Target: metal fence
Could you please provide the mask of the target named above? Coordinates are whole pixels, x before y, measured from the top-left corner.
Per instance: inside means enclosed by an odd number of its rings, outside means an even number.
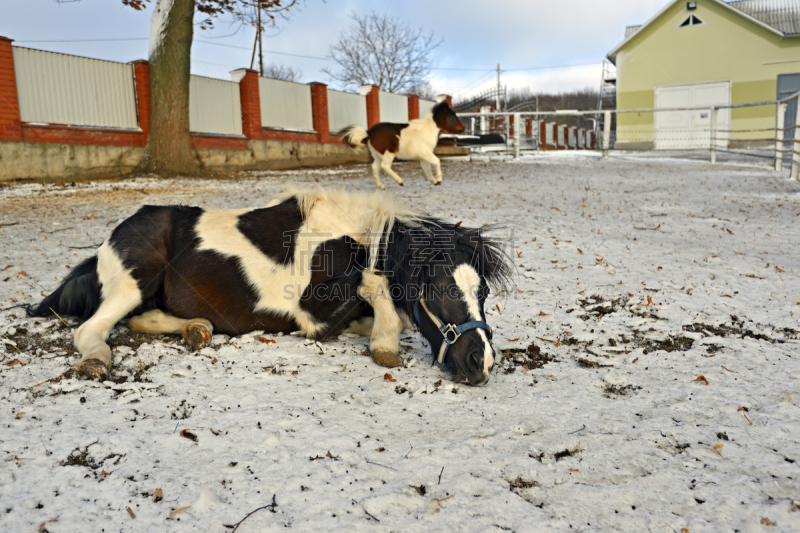
[[[358,94],[344,92],[328,89],[328,101],[329,127],[332,132],[337,132],[350,125],[356,125],[365,129],[367,128],[366,97]]]
[[[787,160],[791,166],[791,180],[800,179],[800,92],[778,100],[708,107],[680,107],[653,109],[632,109],[596,111],[567,110],[551,112],[523,113],[459,113],[467,128],[465,133],[509,131],[510,116],[517,125],[525,115],[538,121],[542,118],[576,117],[596,121],[602,117],[603,131],[597,133],[597,148],[603,150],[603,157],[608,157],[612,138],[612,115],[617,115],[616,147],[650,150],[708,151],[712,164],[717,162],[718,154],[725,152],[774,160],[775,170],[782,171]],[[555,140],[557,144],[580,148],[580,136],[574,128],[561,124],[551,140],[548,130],[545,145]],[[507,132],[504,137],[518,159],[520,149],[524,149],[524,128],[515,128],[512,143]]]
[[[138,129],[133,70],[132,65],[17,47],[13,47],[13,51],[21,118],[22,122],[98,127]]]
[[[408,123],[408,97],[383,91],[380,91],[379,94],[381,122],[404,123]]]
[[[190,131],[200,133],[227,135],[242,135],[242,117],[239,84],[235,82],[192,75],[190,79]]]
[[[308,85],[268,78],[259,77],[259,90],[261,106],[261,118],[263,127],[296,130],[313,130],[313,116],[311,94],[311,87]]]

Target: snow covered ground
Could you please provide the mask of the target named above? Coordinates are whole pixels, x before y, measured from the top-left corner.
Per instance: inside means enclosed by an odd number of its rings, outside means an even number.
[[[793,267],[800,265],[800,187],[763,167],[652,159],[603,161],[589,157],[532,157],[519,162],[447,163],[442,187],[430,187],[416,164],[397,165],[407,187],[388,186],[406,203],[463,224],[501,223],[517,268],[514,290],[490,298],[486,310],[505,362],[485,388],[458,385],[431,363],[429,351],[417,332],[402,335],[407,366],[387,373],[364,356],[367,339],[346,337],[316,344],[300,337],[252,334],[237,338],[215,335],[212,346],[193,353],[177,338],[136,336],[120,324],[111,335],[116,367],[113,381],[97,383],[62,375],[75,358],[69,330],[58,320],[31,320],[15,305],[36,302],[141,204],[181,203],[220,207],[261,205],[289,184],[373,188],[367,167],[245,174],[230,180],[141,179],[58,185],[17,185],[0,189],[0,428],[0,531],[227,531],[252,512],[236,531],[302,530],[405,531],[800,531],[800,283]]]

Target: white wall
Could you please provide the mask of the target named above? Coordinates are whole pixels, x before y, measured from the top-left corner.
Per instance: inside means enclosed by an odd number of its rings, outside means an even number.
[[[328,94],[329,128],[332,132],[338,132],[351,124],[367,129],[366,97],[359,94],[349,93],[328,89]]]
[[[13,51],[21,116],[23,122],[134,129],[138,128],[133,69],[132,65],[17,47],[13,47]]]
[[[408,100],[407,96],[381,91],[379,92],[380,110],[380,122],[404,123],[408,123]]]
[[[419,108],[420,118],[424,117],[428,114],[432,113],[432,110],[436,103],[435,101],[424,100],[420,99],[419,102]]]
[[[190,79],[190,131],[200,133],[208,133],[228,135],[242,135],[242,114],[239,87],[238,83],[229,81],[192,75]]]
[[[267,78],[259,77],[259,89],[261,109],[261,119],[263,127],[297,130],[313,130],[313,116],[311,94],[311,89],[309,85]]]

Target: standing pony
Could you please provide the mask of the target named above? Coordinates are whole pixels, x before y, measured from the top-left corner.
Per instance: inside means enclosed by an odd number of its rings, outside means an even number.
[[[386,367],[400,366],[399,334],[414,322],[431,345],[435,362],[450,369],[460,379],[474,386],[486,383],[495,358],[483,308],[491,285],[505,282],[510,269],[498,244],[484,237],[482,229],[467,229],[400,206],[384,194],[318,190],[290,192],[276,199],[266,207],[225,210],[180,206],[146,206],[116,227],[94,256],[73,269],[61,285],[30,313],[35,316],[65,315],[88,319],[74,332],[74,343],[82,358],[75,364],[81,373],[102,379],[112,365],[112,351],[106,342],[113,325],[130,315],[129,327],[135,332],[181,334],[195,349],[206,345],[214,332],[235,335],[257,330],[272,333],[299,331],[308,338],[321,339],[347,331],[370,336],[369,349],[375,362]]]
[[[400,186],[404,185],[402,178],[391,169],[391,164],[395,158],[420,161],[422,169],[433,185],[440,185],[442,181],[440,160],[433,154],[441,133],[457,134],[463,132],[465,127],[454,112],[446,102],[441,102],[434,107],[430,115],[414,120],[407,124],[397,123],[379,123],[366,130],[358,126],[350,126],[341,132],[341,138],[352,147],[356,147],[360,144],[366,144],[373,158],[372,170],[378,189],[386,189],[380,178],[380,169],[396,181]],[[435,178],[431,170],[432,164],[436,168]]]

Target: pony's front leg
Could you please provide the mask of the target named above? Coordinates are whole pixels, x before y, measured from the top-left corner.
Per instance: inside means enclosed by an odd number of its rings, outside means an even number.
[[[362,282],[358,289],[359,296],[369,303],[373,308],[375,316],[371,334],[369,346],[372,357],[375,362],[384,367],[396,367],[402,365],[402,360],[399,354],[399,336],[403,328],[403,324],[395,308],[389,293],[389,287],[387,279],[383,276],[364,272]]]
[[[432,184],[437,186],[441,184],[442,178],[441,166],[439,158],[434,155],[433,150],[431,152],[424,154],[420,160],[434,166],[436,171],[436,177],[435,181],[431,180]]]
[[[421,168],[426,176],[432,184],[436,185],[436,180],[434,176],[432,171],[431,164],[425,161],[420,161]]]
[[[181,334],[184,340],[195,349],[201,349],[210,341],[213,334],[213,326],[209,320],[203,318],[187,319],[178,318],[156,309],[130,319],[129,327],[133,332],[153,334]]]
[[[112,363],[110,347],[105,342],[109,335],[111,328],[121,319],[141,304],[142,296],[137,283],[128,270],[125,270],[119,258],[108,243],[103,243],[98,252],[98,278],[102,286],[102,302],[95,314],[74,332],[74,343],[82,357],[74,366],[81,374],[102,379],[110,369]]]

